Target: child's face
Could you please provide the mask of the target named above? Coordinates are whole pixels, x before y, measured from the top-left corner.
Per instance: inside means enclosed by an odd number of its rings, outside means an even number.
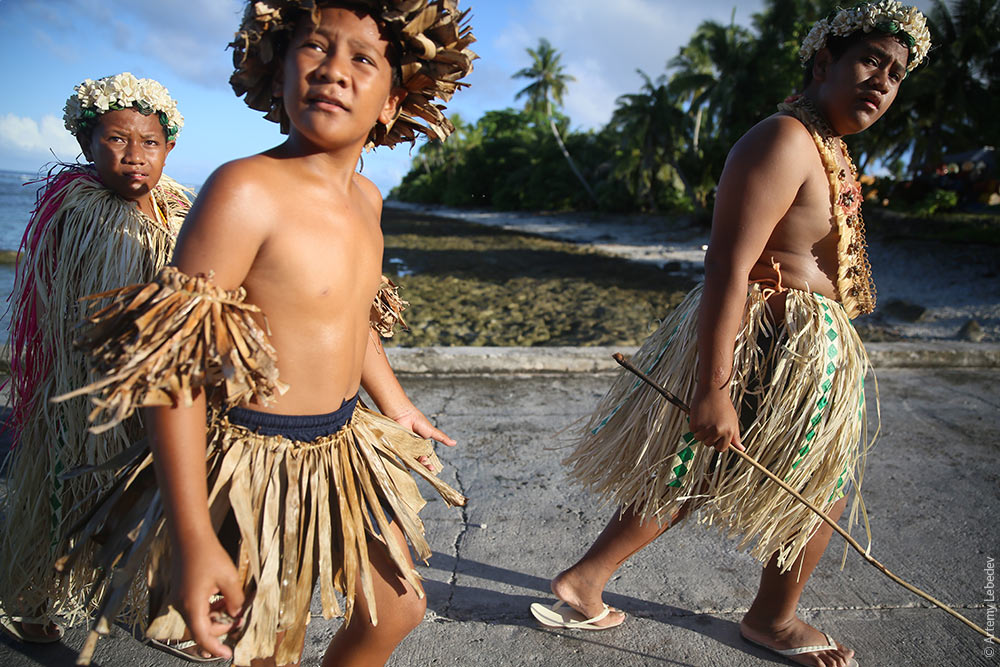
[[[815,75],[821,77],[820,97],[832,128],[839,135],[854,134],[870,127],[887,111],[895,99],[906,71],[908,51],[896,38],[886,34],[879,33],[850,46],[837,61],[832,61],[827,51],[822,73]]]
[[[364,142],[377,122],[387,123],[394,118],[404,90],[391,88],[392,66],[387,57],[388,42],[383,38],[376,22],[370,17],[344,8],[327,8],[320,10],[320,23],[314,26],[308,18],[301,21],[295,32],[284,58],[281,86],[284,107],[292,124],[292,130],[316,146],[328,149]]]
[[[94,164],[103,184],[122,197],[131,200],[136,200],[147,194],[160,180],[167,155],[175,145],[173,141],[166,141],[164,129],[156,114],[144,115],[133,108],[106,112],[100,117],[92,132],[88,142],[80,142],[85,157]]]

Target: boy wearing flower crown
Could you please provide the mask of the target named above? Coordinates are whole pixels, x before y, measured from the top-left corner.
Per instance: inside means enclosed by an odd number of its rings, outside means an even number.
[[[719,184],[704,280],[645,343],[632,362],[691,403],[690,419],[624,371],[599,406],[575,452],[568,459],[573,476],[621,508],[582,559],[552,580],[557,606],[532,605],[532,613],[545,625],[599,630],[623,623],[625,614],[602,603],[602,592],[613,573],[625,560],[690,513],[719,526],[765,565],[756,598],[739,626],[743,638],[802,665],[855,666],[854,652],[796,617],[798,600],[830,537],[830,528],[761,474],[726,450],[742,449],[835,518],[844,511],[848,486],[855,486],[855,519],[863,458],[865,351],[849,319],[875,307],[860,210],[861,191],[842,137],[871,127],[890,107],[907,72],[923,60],[930,45],[924,18],[916,9],[884,0],[840,11],[817,23],[799,52],[807,69],[806,89],[744,135],[731,150]]]
[[[452,128],[433,99],[448,99],[471,69],[473,37],[455,0],[330,3],[271,0],[248,3],[235,46],[233,88],[288,133],[288,140],[269,151],[221,166],[208,180],[182,230],[173,261],[152,283],[116,290],[80,342],[91,351],[99,380],[82,391],[102,393],[94,414],[114,423],[137,407],[147,407],[152,450],[136,451],[117,477],[121,484],[97,505],[94,521],[79,534],[81,544],[95,536],[112,545],[85,566],[107,570],[110,580],[95,629],[80,658],[86,662],[123,592],[119,587],[148,558],[151,616],[147,636],[172,641],[189,634],[203,649],[241,665],[295,665],[300,660],[315,582],[319,582],[324,617],[341,614],[335,592],[343,594],[345,620],[324,657],[323,665],[383,665],[397,645],[422,619],[426,602],[406,541],[425,559],[430,553],[418,514],[423,503],[411,474],[422,476],[452,505],[466,500],[436,477],[441,468],[426,437],[454,445],[413,406],[391,372],[377,335],[389,335],[402,305],[392,285],[382,277],[381,197],[373,184],[355,171],[362,148],[411,140],[418,131],[443,139]],[[359,384],[388,418],[357,404]],[[72,552],[59,565],[68,573],[81,564]]]
[[[61,165],[46,178],[24,236],[11,301],[11,418],[14,447],[8,461],[9,492],[2,507],[8,527],[0,556],[0,597],[6,610],[0,617],[7,632],[30,643],[58,641],[63,631],[50,620],[57,614],[74,621],[85,610],[72,604],[59,604],[93,583],[86,573],[70,579],[57,579],[51,563],[66,544],[65,530],[81,517],[77,504],[107,480],[107,476],[63,479],[60,474],[71,468],[98,463],[120,453],[143,435],[139,418],[131,419],[97,437],[86,432],[86,410],[79,404],[50,405],[47,399],[79,386],[88,379],[84,356],[72,348],[73,324],[86,312],[78,300],[85,295],[106,290],[128,282],[150,280],[169,259],[180,225],[189,208],[188,191],[161,173],[183,122],[175,101],[160,83],[125,73],[80,83],[65,105],[64,121],[90,164]]]

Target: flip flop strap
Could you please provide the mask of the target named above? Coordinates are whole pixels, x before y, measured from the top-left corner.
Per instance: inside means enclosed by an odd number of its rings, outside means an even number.
[[[581,621],[568,621],[566,625],[579,626],[583,626],[592,625],[608,616],[611,610],[609,606],[605,604],[602,611],[597,615],[589,619]]]
[[[7,616],[10,620],[16,623],[26,624],[33,624],[42,625],[55,624],[55,622],[50,618],[46,616]]]
[[[771,649],[776,653],[785,656],[799,655],[807,653],[812,653],[830,650],[836,650],[837,648],[832,637],[828,634],[824,633],[825,638],[829,644],[825,645],[809,646],[782,650],[778,649]]]

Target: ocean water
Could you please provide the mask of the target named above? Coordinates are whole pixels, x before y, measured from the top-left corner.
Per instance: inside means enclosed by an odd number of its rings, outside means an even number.
[[[0,170],[0,308],[2,312],[0,319],[0,344],[7,341],[10,322],[9,297],[14,284],[15,259],[17,250],[35,204],[36,196],[40,184],[29,182],[37,180],[38,174],[27,172],[15,172]]]

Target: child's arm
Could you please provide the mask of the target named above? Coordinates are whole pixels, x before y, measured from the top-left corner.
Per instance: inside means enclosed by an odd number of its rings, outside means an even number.
[[[183,616],[195,642],[218,657],[231,658],[231,650],[218,640],[218,636],[232,629],[230,624],[213,622],[210,617],[209,598],[216,593],[223,594],[225,608],[231,616],[238,617],[244,601],[236,569],[215,535],[208,513],[206,457],[206,407],[203,393],[190,407],[152,408],[146,410],[157,477],[163,498],[166,519],[174,555],[173,573],[178,599],[170,601]],[[266,233],[267,203],[246,180],[246,167],[238,163],[220,168],[207,182],[183,226],[175,250],[173,264],[187,275],[213,274],[213,282],[220,288],[233,290],[243,282]]]
[[[381,413],[424,438],[429,438],[450,446],[457,445],[456,441],[432,425],[425,415],[414,406],[399,383],[389,363],[378,335],[373,330],[369,336],[362,371],[361,383]]]
[[[449,446],[455,446],[457,442],[432,425],[425,415],[414,406],[399,383],[388,361],[378,333],[372,328],[369,334],[362,371],[361,384],[381,413],[422,437],[435,440]],[[380,221],[383,207],[382,197],[374,183],[357,173],[354,181],[371,206],[375,219]]]
[[[721,176],[714,211],[711,238],[705,261],[705,280],[698,321],[698,359],[697,384],[691,407],[690,429],[699,441],[722,452],[731,445],[742,450],[737,412],[731,401],[729,386],[732,372],[734,346],[744,312],[750,271],[760,257],[773,230],[792,205],[807,174],[808,158],[817,155],[811,139],[797,120],[785,117],[774,117],[755,126],[732,148]]]
[[[177,599],[170,601],[185,619],[193,639],[204,649],[219,657],[230,658],[233,652],[217,638],[233,629],[232,622],[220,622],[211,612],[209,601],[211,596],[219,592],[224,598],[224,609],[233,618],[239,618],[244,600],[237,572],[229,556],[218,541],[209,518],[205,462],[206,412],[205,398],[203,393],[190,407],[164,408],[146,408],[143,413],[149,431],[157,477],[162,496],[173,556],[171,576],[176,583]],[[217,612],[221,605],[212,605]]]

